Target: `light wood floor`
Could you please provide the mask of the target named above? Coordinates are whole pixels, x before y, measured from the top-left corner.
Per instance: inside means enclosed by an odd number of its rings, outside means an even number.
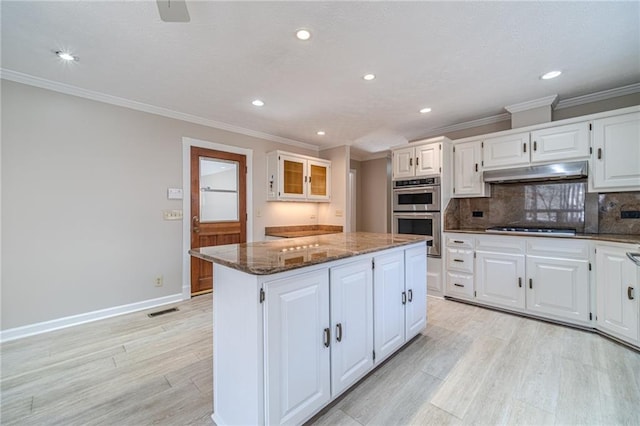
[[[314,422],[318,425],[499,424],[549,425],[554,424],[640,425],[640,354],[593,334],[449,301],[429,299],[429,327],[419,338],[362,382]],[[209,425],[212,406],[211,295],[204,295],[178,305],[180,311],[151,319],[143,312],[123,316],[3,344],[0,348],[1,360],[1,425],[86,425],[99,424],[132,425],[156,424],[169,425]]]

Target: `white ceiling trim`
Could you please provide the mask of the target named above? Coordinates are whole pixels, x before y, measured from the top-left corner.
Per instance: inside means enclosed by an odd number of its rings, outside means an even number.
[[[512,114],[530,110],[535,108],[551,106],[552,108],[558,101],[558,95],[554,94],[549,96],[537,99],[510,105],[504,107],[508,112]]]
[[[280,143],[312,150],[319,151],[318,146],[253,130],[205,118],[135,101],[77,87],[2,68],[0,68],[0,78],[7,80],[84,98],[131,109],[201,125]]]
[[[559,101],[555,109],[557,110],[564,108],[572,107],[592,102],[595,102],[612,98],[623,96],[640,92],[640,83],[633,84],[616,88],[585,95]]]

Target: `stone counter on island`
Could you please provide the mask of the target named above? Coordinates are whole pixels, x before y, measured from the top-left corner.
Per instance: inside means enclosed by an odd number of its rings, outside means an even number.
[[[234,424],[268,425],[273,424],[302,424],[351,387],[415,337],[427,326],[426,284],[427,276],[426,242],[431,237],[366,233],[348,233],[201,248],[189,251],[194,256],[214,262],[213,325],[213,421],[220,426]]]

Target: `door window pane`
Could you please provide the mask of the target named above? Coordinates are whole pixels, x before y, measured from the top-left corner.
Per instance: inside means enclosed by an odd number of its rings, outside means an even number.
[[[237,162],[200,157],[200,222],[239,221],[238,168]]]
[[[319,195],[323,196],[327,195],[327,190],[326,186],[327,178],[327,167],[315,165],[311,164],[310,169],[311,188],[310,190],[312,195]]]
[[[284,175],[284,192],[288,194],[303,194],[304,190],[303,185],[303,178],[304,173],[303,168],[304,164],[300,162],[285,160],[283,161]]]

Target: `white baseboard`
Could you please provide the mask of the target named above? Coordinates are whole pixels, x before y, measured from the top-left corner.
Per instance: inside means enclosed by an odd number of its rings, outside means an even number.
[[[0,342],[5,342],[69,327],[104,319],[115,316],[147,309],[168,304],[182,301],[184,299],[182,294],[176,294],[153,299],[104,309],[71,316],[0,331]]]

